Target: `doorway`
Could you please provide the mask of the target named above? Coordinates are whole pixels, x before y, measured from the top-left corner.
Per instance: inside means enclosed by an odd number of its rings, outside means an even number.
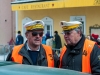
[[[83,33],[86,34],[85,30],[86,32],[85,27],[86,25],[85,20],[85,16],[71,16],[70,19],[70,21],[79,21],[83,24],[81,24],[81,28]]]

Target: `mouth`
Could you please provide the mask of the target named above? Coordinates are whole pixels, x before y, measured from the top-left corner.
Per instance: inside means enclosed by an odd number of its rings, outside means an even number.
[[[64,39],[68,41],[70,40],[68,39]]]
[[[40,39],[36,39],[33,41],[40,41]]]
[[[68,39],[64,39],[67,41],[65,42],[70,42],[70,40]]]
[[[37,41],[41,41],[39,40],[34,40]]]

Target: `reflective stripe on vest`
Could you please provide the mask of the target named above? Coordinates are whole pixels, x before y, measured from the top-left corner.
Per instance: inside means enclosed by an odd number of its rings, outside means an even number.
[[[16,46],[13,48],[12,54],[11,59],[12,57],[12,61],[22,64],[23,58],[23,56],[19,55],[21,54],[18,54],[20,50],[23,46],[23,43],[22,45]],[[54,67],[54,60],[52,51],[51,47],[44,45],[42,45],[46,53],[48,65],[48,67]]]
[[[91,41],[87,39],[86,38],[84,45],[82,55],[82,72],[89,73],[91,73],[90,58],[90,55],[93,49],[95,42]],[[66,51],[67,50],[65,46],[62,48],[62,51],[60,57],[60,66],[59,67],[61,68],[62,63],[61,63],[63,56]]]

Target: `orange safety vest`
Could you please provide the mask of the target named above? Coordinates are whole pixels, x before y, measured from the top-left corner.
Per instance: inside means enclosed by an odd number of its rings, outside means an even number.
[[[86,38],[83,49],[82,57],[82,72],[89,73],[91,73],[90,58],[90,55],[93,49],[95,42],[91,41],[87,39]],[[61,63],[63,56],[66,51],[67,50],[65,46],[62,48],[62,51],[60,57],[60,66],[59,66],[61,69]],[[86,55],[83,54],[84,53],[86,53]]]
[[[23,46],[24,44],[17,46],[14,47],[11,58],[12,58],[12,61],[22,64],[23,56],[22,56],[19,54],[18,54],[20,50]],[[49,46],[43,45],[42,45],[46,53],[48,63],[48,67],[54,67],[54,61],[53,57],[52,50]]]

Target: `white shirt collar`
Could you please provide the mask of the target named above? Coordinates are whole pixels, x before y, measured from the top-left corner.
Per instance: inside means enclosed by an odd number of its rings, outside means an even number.
[[[31,50],[29,47],[28,42],[27,45],[27,50],[28,50],[32,51]],[[39,48],[36,50],[34,51],[39,51],[40,49],[40,45]]]

